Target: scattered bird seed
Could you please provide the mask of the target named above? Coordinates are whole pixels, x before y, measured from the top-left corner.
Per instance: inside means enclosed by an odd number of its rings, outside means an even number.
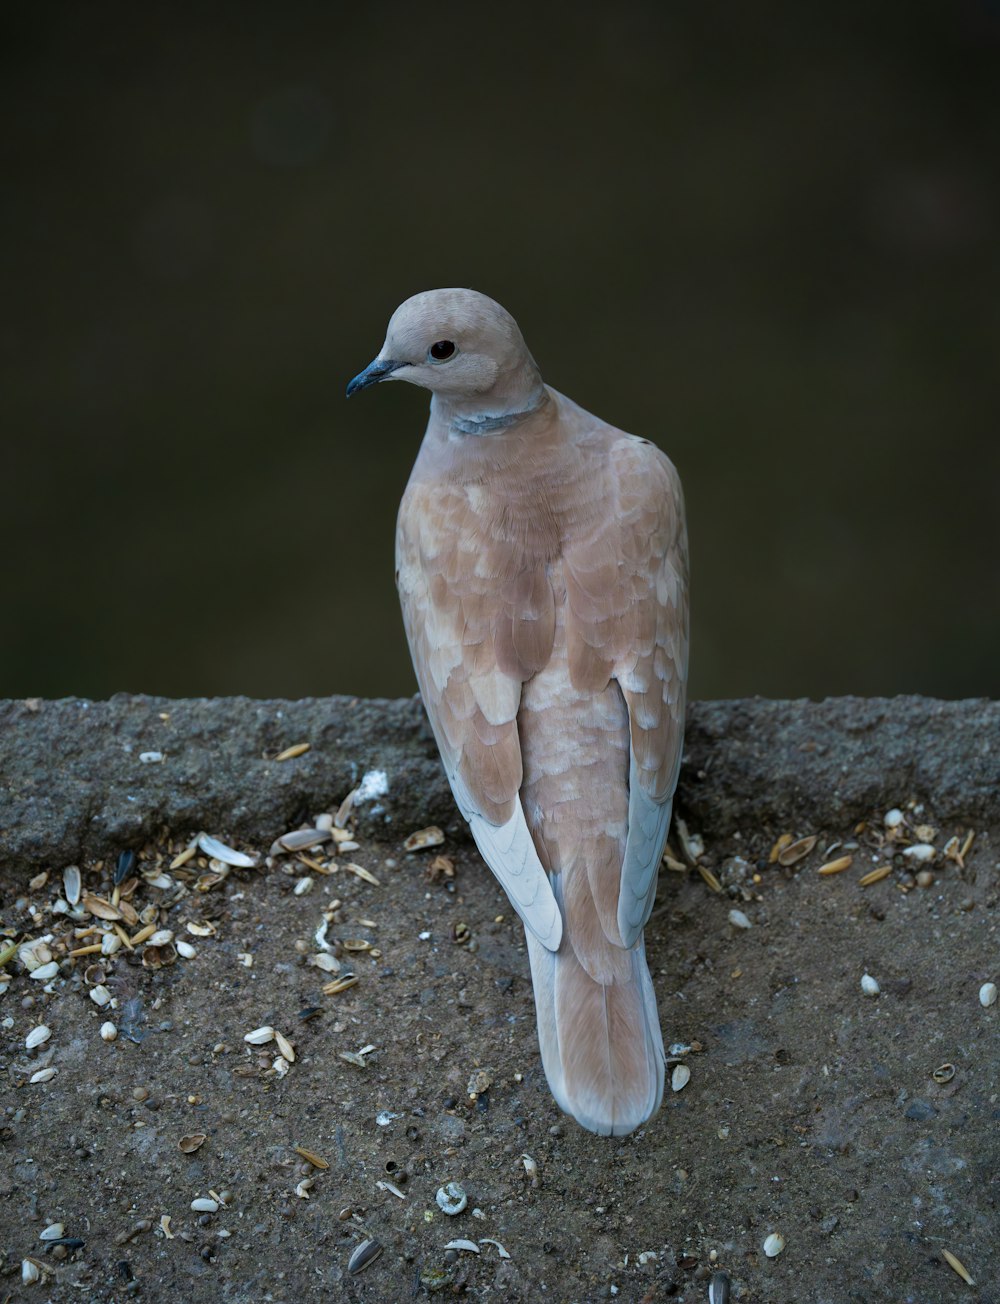
[[[81,876],[79,868],[75,865],[65,868],[63,876],[64,890],[67,902],[72,906],[79,904],[81,893]]]
[[[343,865],[343,868],[357,877],[374,886],[380,886],[380,880],[368,870],[361,866],[348,862]]]
[[[468,1253],[481,1254],[480,1246],[471,1240],[463,1239],[456,1239],[449,1242],[443,1247],[446,1251],[451,1250],[462,1251]]]
[[[463,1187],[455,1181],[449,1181],[436,1192],[436,1202],[441,1210],[448,1216],[455,1216],[464,1211],[468,1203],[468,1197]]]
[[[692,866],[696,865],[700,856],[704,854],[705,847],[702,837],[697,834],[690,834],[685,821],[679,818],[675,818],[675,825],[683,854]]]
[[[44,982],[57,976],[59,972],[59,964],[54,960],[38,966],[31,971],[29,977],[35,981]]]
[[[168,929],[160,929],[155,931],[149,936],[148,941],[149,945],[156,947],[163,946],[173,941],[174,935],[172,930]],[[132,943],[135,944],[135,938]]]
[[[780,852],[777,857],[778,863],[785,867],[793,865],[808,855],[814,848],[818,840],[818,835],[810,835],[787,844]]]
[[[706,866],[698,864],[697,867],[699,873],[706,885],[715,893],[721,893],[723,889],[721,883],[714,873]]]
[[[766,1256],[770,1258],[774,1258],[781,1254],[785,1246],[785,1241],[782,1235],[778,1233],[771,1233],[765,1240],[763,1244],[763,1251]]]
[[[998,995],[997,985],[992,982],[987,982],[981,986],[979,993],[979,1000],[981,1005],[985,1008],[990,1007],[996,1003]]]
[[[205,833],[200,833],[197,840],[197,845],[205,854],[230,866],[244,868],[254,868],[258,862],[257,857],[251,857],[228,846],[212,836]]]
[[[29,1258],[25,1258],[22,1262],[21,1268],[22,1284],[27,1286],[40,1280],[42,1269],[42,1265]]]
[[[678,1092],[684,1088],[690,1080],[691,1074],[690,1070],[685,1064],[678,1064],[674,1066],[671,1076],[671,1088],[673,1092]]]
[[[331,995],[340,993],[355,985],[360,981],[359,977],[350,972],[345,972],[344,974],[323,986],[321,990],[326,995]]]
[[[362,1241],[353,1252],[348,1261],[348,1272],[355,1275],[367,1268],[382,1252],[383,1246],[379,1241],[370,1238]]]
[[[202,937],[208,937],[216,935],[217,929],[213,923],[209,922],[188,922],[185,926],[187,931],[193,936]]]
[[[961,1261],[947,1249],[943,1249],[942,1253],[951,1268],[970,1286],[974,1286],[975,1283],[971,1275]]]
[[[709,1304],[729,1304],[730,1298],[730,1279],[727,1273],[717,1272],[712,1275],[709,1285]]]
[[[533,1187],[537,1188],[541,1185],[540,1172],[538,1163],[533,1157],[525,1153],[521,1155],[525,1173]]]
[[[311,748],[311,743],[300,743],[291,746],[279,753],[273,760],[281,762],[296,758],[308,752]]]
[[[817,871],[819,875],[824,876],[834,875],[842,872],[849,868],[853,862],[853,857],[850,855],[844,855],[821,866]]]
[[[26,1049],[31,1050],[43,1044],[49,1040],[51,1036],[51,1029],[45,1025],[38,1025],[29,1033],[25,1041]]]
[[[951,1081],[955,1077],[956,1071],[954,1064],[946,1063],[941,1065],[933,1071],[932,1076],[933,1080],[941,1086]]]
[[[375,1120],[377,1125],[381,1127],[389,1126],[395,1120],[405,1116],[403,1113],[384,1110],[378,1113]]]
[[[108,1021],[102,1024],[100,1030],[100,1036],[106,1042],[113,1042],[117,1037],[117,1028],[113,1022]]]
[[[278,1046],[280,1053],[284,1060],[290,1063],[295,1062],[295,1052],[292,1045],[284,1035],[279,1031],[275,1030],[274,1034],[274,1038]]]
[[[880,995],[880,986],[876,979],[865,972],[861,979],[861,984],[862,992],[867,996],[874,997]]]
[[[308,956],[306,963],[323,971],[333,973],[338,973],[341,967],[340,962],[331,954],[327,952],[321,952]]]
[[[422,850],[443,844],[445,838],[442,830],[436,826],[430,826],[413,833],[407,837],[403,845],[406,851]]]
[[[91,1000],[100,1007],[104,1007],[110,1003],[112,999],[111,993],[107,987],[103,984],[99,984],[90,990],[89,995]]]
[[[183,940],[178,940],[175,944],[178,954],[185,959],[194,959],[197,953],[195,948],[189,943]]]
[[[265,1025],[252,1031],[244,1036],[244,1041],[252,1045],[261,1045],[266,1044],[273,1040],[275,1036],[275,1031],[272,1026]]]
[[[311,892],[314,886],[314,879],[309,876],[304,876],[297,881],[293,889],[295,896],[301,896]]]
[[[43,1241],[52,1241],[62,1239],[65,1233],[65,1226],[62,1222],[58,1222],[48,1225],[39,1235],[39,1239]]]
[[[196,1133],[181,1137],[178,1143],[179,1149],[186,1154],[194,1153],[203,1145],[207,1138],[205,1134]]]
[[[862,876],[858,881],[859,887],[866,887],[874,884],[886,878],[891,872],[891,865],[885,864],[875,868]]]
[[[330,1166],[328,1162],[313,1152],[303,1147],[295,1146],[293,1150],[314,1167],[320,1170],[327,1170]]]
[[[738,929],[747,930],[752,928],[752,924],[749,918],[744,912],[737,909],[730,909],[728,916],[729,923]]]
[[[29,1079],[29,1084],[38,1084],[48,1082],[58,1073],[58,1069],[54,1067],[47,1067],[35,1072]]]
[[[903,849],[903,855],[919,863],[926,863],[932,861],[937,853],[935,847],[926,843],[917,843]]]
[[[884,825],[888,828],[892,829],[900,827],[904,822],[904,816],[902,811],[897,808],[893,808],[886,813],[884,817]]]
[[[113,878],[113,886],[119,886],[132,874],[136,861],[136,853],[130,849],[125,849],[118,856]]]
[[[191,1209],[196,1212],[215,1213],[219,1211],[220,1205],[218,1201],[214,1199],[206,1197],[201,1197],[194,1199],[191,1203]]]
[[[377,1188],[384,1190],[392,1194],[401,1200],[405,1200],[407,1196],[394,1184],[387,1180],[379,1180],[376,1184]]]

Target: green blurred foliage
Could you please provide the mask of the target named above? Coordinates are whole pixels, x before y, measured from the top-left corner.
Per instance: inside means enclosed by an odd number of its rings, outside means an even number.
[[[0,620],[0,695],[106,695],[122,690],[188,695],[406,694],[414,689],[392,582],[394,514],[424,427],[426,395],[399,384],[344,402],[343,385],[378,351],[390,311],[410,293],[437,285],[473,285],[513,311],[548,381],[606,419],[658,442],[676,461],[686,485],[693,559],[693,692],[698,696],[927,692],[951,697],[1000,690],[1000,275],[999,9],[979,3],[805,6],[786,0],[761,6],[623,3],[611,6],[58,5],[6,9],[1,47],[2,155],[0,357],[3,584]]]

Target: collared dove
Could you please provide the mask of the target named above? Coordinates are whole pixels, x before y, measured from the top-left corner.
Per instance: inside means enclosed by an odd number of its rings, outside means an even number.
[[[662,1100],[665,1056],[642,932],[652,909],[681,757],[688,644],[687,549],[680,481],[672,464],[653,444],[612,427],[545,385],[513,318],[495,301],[469,289],[444,289],[417,294],[396,309],[380,354],[348,385],[348,395],[383,380],[405,380],[432,391],[428,427],[401,504],[396,535],[397,586],[417,680],[455,798],[485,859],[526,927],[543,1069],[558,1105],[595,1134],[625,1136],[652,1116]]]

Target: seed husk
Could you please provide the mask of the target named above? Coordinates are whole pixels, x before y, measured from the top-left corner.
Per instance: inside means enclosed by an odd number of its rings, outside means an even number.
[[[785,1246],[785,1242],[783,1236],[779,1233],[771,1233],[765,1240],[763,1244],[763,1250],[765,1255],[770,1258],[774,1258],[781,1254]]]
[[[966,1268],[958,1258],[945,1248],[941,1252],[951,1268],[970,1286],[974,1286],[975,1282]]]
[[[86,911],[96,917],[110,921],[116,921],[122,918],[120,910],[115,908],[111,903],[104,898],[91,894],[85,893],[81,900]]]
[[[673,1069],[671,1076],[671,1088],[673,1092],[679,1092],[689,1082],[691,1075],[690,1069],[685,1064],[677,1064]]]
[[[29,1084],[38,1084],[48,1082],[58,1073],[58,1069],[54,1067],[47,1067],[35,1072],[29,1079]]]
[[[937,854],[935,846],[925,843],[916,843],[903,849],[903,855],[919,863],[926,863],[932,861]]]
[[[205,833],[200,833],[197,840],[198,847],[209,857],[222,861],[224,864],[242,868],[254,868],[258,862],[256,857],[252,857],[238,851],[212,836]]]
[[[72,907],[79,903],[81,894],[81,876],[79,868],[75,865],[65,868],[63,876],[64,890],[67,901]]]
[[[201,1147],[207,1139],[206,1134],[195,1133],[184,1136],[178,1141],[178,1146],[181,1151],[186,1154],[193,1153]]]
[[[849,855],[845,855],[826,863],[819,868],[817,873],[822,876],[828,876],[837,874],[849,869],[853,862],[853,856]]]
[[[364,881],[374,886],[380,886],[380,880],[368,870],[361,866],[353,863],[347,862],[342,866],[345,870],[353,874]]]
[[[299,1146],[293,1146],[293,1151],[299,1155],[314,1167],[320,1170],[326,1170],[330,1167],[329,1162],[306,1148]]]
[[[777,857],[778,863],[785,867],[791,866],[809,854],[815,846],[819,835],[810,835],[790,843],[780,851]]]
[[[106,1042],[113,1042],[117,1037],[117,1026],[113,1023],[109,1021],[101,1025],[100,1032],[101,1038]]]
[[[773,864],[777,863],[780,855],[785,849],[793,843],[794,839],[792,834],[786,832],[779,837],[773,845],[768,857],[768,863]]]
[[[25,1041],[25,1047],[29,1050],[33,1049],[43,1044],[49,1040],[51,1036],[51,1029],[45,1025],[38,1025],[29,1033]]]
[[[932,1076],[933,1080],[939,1085],[943,1085],[949,1082],[955,1077],[956,1071],[955,1066],[949,1062],[941,1065],[933,1071]]]
[[[298,743],[287,748],[274,757],[274,761],[281,762],[296,758],[308,752],[311,748],[311,743]]]
[[[53,960],[34,968],[30,973],[30,978],[36,981],[44,982],[57,976],[59,972],[59,965],[57,961]]]
[[[283,851],[302,851],[322,844],[331,840],[332,832],[315,828],[294,830],[279,837],[270,849],[272,855],[279,854]]]
[[[892,868],[890,864],[885,864],[870,871],[861,877],[858,881],[859,887],[867,887],[884,879],[892,872]]]
[[[456,1239],[447,1243],[443,1248],[446,1250],[454,1250],[477,1254],[481,1253],[480,1246],[471,1240],[463,1239]]]
[[[331,995],[338,994],[357,984],[360,980],[358,976],[352,973],[347,972],[331,982],[324,985],[321,990],[326,995]]]
[[[174,944],[179,955],[186,959],[194,959],[197,953],[195,948],[189,943],[183,940],[179,940]]]
[[[97,1006],[103,1007],[109,1004],[112,998],[111,993],[107,987],[103,984],[98,984],[89,991],[90,998]]]
[[[214,1213],[219,1211],[220,1205],[218,1201],[214,1199],[205,1197],[198,1197],[191,1202],[191,1206],[192,1211],[199,1212]]]
[[[382,1252],[383,1247],[381,1243],[371,1237],[361,1242],[352,1253],[348,1261],[348,1271],[353,1275],[365,1270]]]
[[[281,1056],[289,1063],[295,1062],[295,1052],[293,1047],[286,1037],[280,1031],[275,1030],[274,1037],[279,1049]]]
[[[39,1235],[39,1239],[43,1241],[49,1241],[58,1240],[64,1237],[65,1230],[65,1226],[62,1222],[59,1222],[48,1225]]]
[[[455,1181],[449,1181],[436,1192],[436,1202],[441,1210],[448,1216],[455,1216],[463,1211],[467,1207],[468,1197],[463,1187]],[[531,1157],[523,1157],[527,1160]],[[537,1164],[535,1170],[537,1176]]]
[[[244,1035],[244,1041],[252,1045],[264,1045],[275,1039],[275,1029],[269,1025],[264,1025]]]
[[[193,845],[188,847],[174,858],[168,868],[172,871],[182,867],[197,854],[197,846]]]
[[[403,845],[406,851],[422,850],[443,844],[445,840],[443,831],[437,826],[428,826],[413,833],[406,838]]]
[[[721,893],[723,889],[721,883],[711,869],[698,863],[697,868],[699,873],[703,880],[714,893]]]
[[[501,1259],[510,1259],[511,1256],[499,1241],[491,1238],[481,1238],[480,1244],[490,1244],[496,1247],[498,1254]]]

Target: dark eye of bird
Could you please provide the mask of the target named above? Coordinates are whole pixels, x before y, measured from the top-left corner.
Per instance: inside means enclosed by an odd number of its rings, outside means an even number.
[[[455,343],[446,340],[436,342],[431,345],[430,352],[431,357],[437,361],[448,360],[455,352]]]

